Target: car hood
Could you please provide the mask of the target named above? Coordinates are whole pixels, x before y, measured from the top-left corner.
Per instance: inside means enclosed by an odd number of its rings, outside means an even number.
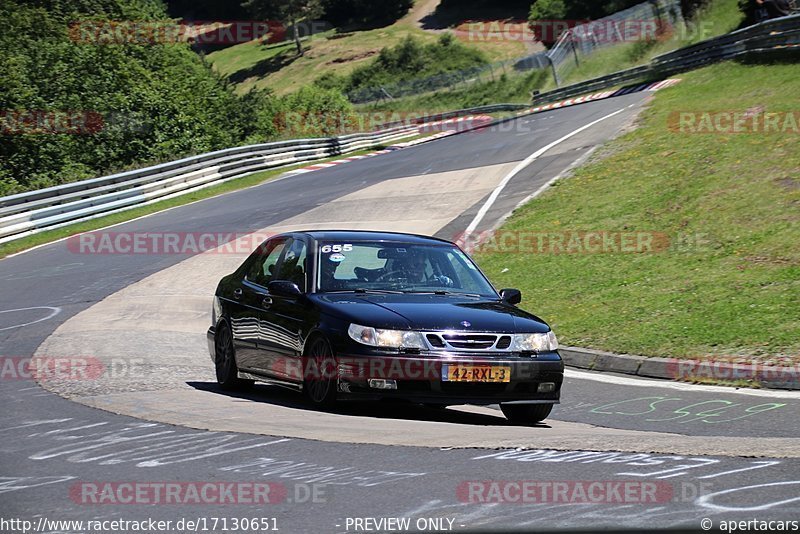
[[[442,331],[446,330],[507,333],[520,332],[549,332],[549,326],[539,318],[516,307],[495,299],[480,299],[446,295],[381,295],[349,294],[321,294],[316,299],[323,311],[354,323],[381,328],[411,329],[425,331]]]

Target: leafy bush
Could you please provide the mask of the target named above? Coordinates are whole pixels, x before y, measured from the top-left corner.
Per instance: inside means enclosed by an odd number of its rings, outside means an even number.
[[[434,44],[423,44],[410,36],[392,48],[383,48],[373,61],[354,70],[347,79],[344,89],[347,93],[394,83],[426,78],[445,73],[464,71],[488,64],[484,54],[479,50],[465,46],[455,40],[450,33],[445,33]]]
[[[307,90],[301,95],[276,98],[267,91],[252,92],[240,97],[186,44],[104,44],[71,41],[69,30],[70,21],[144,20],[148,21],[167,20],[160,0],[83,0],[77,3],[58,0],[0,0],[0,15],[6,22],[6,31],[0,34],[0,56],[4,58],[0,76],[0,113],[0,127],[6,127],[5,136],[0,130],[0,196],[74,181],[188,155],[254,142],[265,142],[283,135],[275,116],[290,105],[301,111],[307,105],[316,111],[350,108],[343,96],[322,90]],[[13,112],[32,112],[44,117],[51,113],[75,112],[101,119],[84,134],[10,132]]]
[[[531,7],[529,21],[562,19],[575,20],[598,19],[641,3],[644,0],[615,0],[600,2],[593,0],[537,0]]]

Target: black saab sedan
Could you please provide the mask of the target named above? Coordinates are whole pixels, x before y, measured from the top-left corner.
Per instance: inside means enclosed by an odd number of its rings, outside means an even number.
[[[396,233],[345,231],[313,231],[282,234],[266,240],[236,271],[220,281],[214,299],[212,325],[207,335],[219,385],[226,390],[250,387],[256,380],[302,390],[314,404],[328,407],[338,399],[401,399],[433,406],[464,404],[499,404],[508,419],[529,424],[545,419],[559,399],[564,370],[555,334],[544,321],[516,307],[522,299],[518,289],[495,290],[476,265],[456,244],[434,238]]]

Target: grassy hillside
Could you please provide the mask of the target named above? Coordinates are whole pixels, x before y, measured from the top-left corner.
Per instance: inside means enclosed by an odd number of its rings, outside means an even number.
[[[605,157],[586,166],[512,215],[500,232],[538,232],[568,236],[578,232],[655,232],[657,243],[669,239],[670,248],[652,253],[554,253],[545,246],[544,252],[511,253],[485,249],[478,259],[498,287],[522,286],[525,307],[552,322],[563,343],[626,353],[683,357],[738,354],[776,360],[781,356],[800,360],[800,137],[790,126],[787,133],[690,134],[673,132],[674,111],[740,111],[795,112],[800,85],[800,68],[797,64],[749,65],[729,62],[684,75],[681,84],[658,93],[651,107],[642,115],[639,128],[611,143],[604,151]]]
[[[599,51],[587,58],[580,66],[569,72],[562,81],[564,85],[578,82],[647,63],[656,56],[711,38],[728,33],[738,28],[744,19],[744,13],[738,8],[738,0],[713,0],[698,9],[686,24],[676,27],[656,41],[619,44]],[[550,77],[542,88],[546,90],[557,87]]]
[[[685,26],[679,27],[652,42],[625,43],[609,47],[581,59],[580,67],[568,70],[561,83],[565,85],[600,76],[646,63],[657,55],[732,31],[740,25],[745,15],[737,8],[737,0],[712,0],[695,12]],[[508,68],[506,76],[492,80],[485,76],[479,82],[442,91],[368,105],[370,109],[389,110],[414,110],[437,111],[469,107],[501,102],[529,102],[533,91],[547,91],[557,88],[550,69],[518,73]]]
[[[363,31],[337,33],[332,30],[305,40],[308,51],[302,56],[297,56],[293,47],[285,44],[269,45],[254,41],[211,53],[206,57],[215,70],[232,81],[240,94],[252,88],[269,88],[279,94],[290,92],[310,83],[323,74],[328,73],[345,76],[377,57],[382,48],[396,46],[410,35],[424,44],[435,43],[441,33],[423,30],[417,20],[423,16],[418,10],[429,7],[430,2],[419,2],[409,15],[389,26]],[[510,41],[495,41],[468,45],[481,51],[490,62],[516,58],[526,54],[525,43]]]

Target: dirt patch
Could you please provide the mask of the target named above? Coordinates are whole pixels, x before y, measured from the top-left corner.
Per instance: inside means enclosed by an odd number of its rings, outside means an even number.
[[[800,180],[792,178],[787,177],[785,178],[776,179],[775,182],[780,186],[786,189],[791,190],[796,190],[800,189]],[[797,171],[800,173],[800,170]]]
[[[380,52],[377,50],[370,50],[363,52],[359,53],[341,57],[335,58],[327,62],[326,64],[338,64],[351,62],[360,60],[368,58],[375,55]]]

